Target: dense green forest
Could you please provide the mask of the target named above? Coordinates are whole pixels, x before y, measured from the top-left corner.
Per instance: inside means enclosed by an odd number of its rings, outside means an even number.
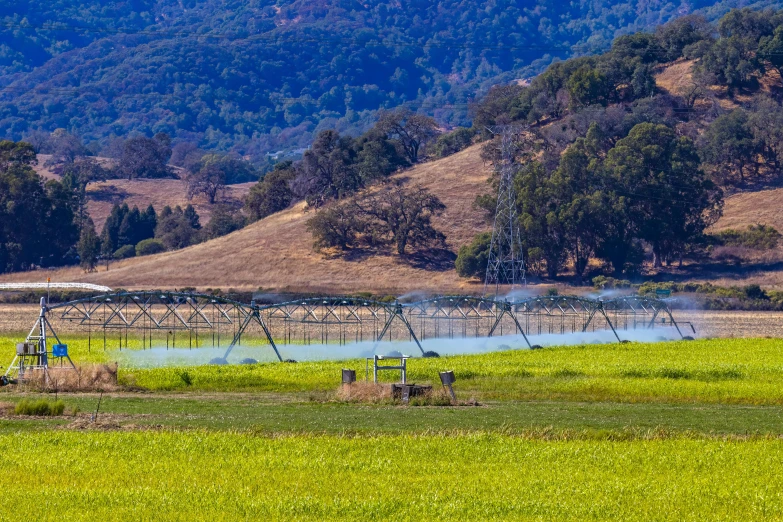
[[[556,2],[550,0],[473,2],[464,0],[424,1],[288,1],[138,0],[123,2],[56,0],[49,2],[0,0],[0,136],[17,141],[36,131],[51,132],[60,127],[78,135],[96,151],[109,144],[113,136],[169,134],[175,143],[187,140],[205,149],[232,150],[261,162],[270,151],[308,147],[317,132],[327,128],[356,135],[372,126],[377,110],[402,105],[435,118],[441,126],[469,125],[469,102],[495,84],[532,77],[556,59],[605,51],[617,35],[650,28],[697,9],[713,20],[740,2],[698,0],[686,3],[631,0]],[[769,0],[752,5],[777,5]]]

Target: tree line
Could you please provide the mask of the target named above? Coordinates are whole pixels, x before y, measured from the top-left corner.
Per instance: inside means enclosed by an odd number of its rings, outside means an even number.
[[[511,123],[524,125],[517,142],[515,189],[526,264],[531,272],[554,277],[568,268],[581,279],[593,258],[604,262],[615,275],[637,272],[648,251],[654,267],[682,261],[683,256],[702,253],[709,240],[703,232],[721,216],[723,190],[733,191],[773,181],[781,175],[783,111],[776,89],[761,89],[763,82],[782,88],[783,11],[730,10],[714,27],[699,16],[686,16],[658,28],[654,33],[638,33],[617,38],[608,53],[555,63],[526,86],[514,84],[494,87],[474,108],[474,129],[485,138],[491,137],[481,127]],[[456,263],[459,274],[466,277],[484,277],[491,236],[483,233],[461,249]],[[657,88],[655,77],[663,65],[679,60],[691,69],[667,92]],[[492,215],[496,201],[492,193],[477,197],[475,205]],[[484,147],[483,158],[495,163],[501,160],[497,146],[491,141]]]
[[[142,212],[135,206],[131,209],[126,203],[114,205],[99,235],[97,234],[92,220],[88,219],[82,230],[77,250],[82,268],[89,271],[94,269],[101,260],[106,262],[138,256],[150,255],[170,250],[176,250],[227,234],[243,227],[245,223],[244,217],[236,215],[232,210],[220,205],[214,206],[210,219],[203,227],[199,215],[191,204],[186,205],[184,209],[180,206],[166,206],[158,213],[151,204]]]
[[[100,233],[96,232],[94,223],[86,209],[86,184],[95,178],[89,175],[82,156],[74,155],[66,160],[56,159],[61,178],[45,180],[32,168],[38,162],[34,145],[23,142],[0,141],[0,273],[30,269],[38,266],[51,267],[80,263],[86,270],[94,270],[98,262],[177,249],[226,234],[245,226],[245,217],[227,204],[213,205],[210,221],[203,227],[193,205],[165,207],[158,213],[151,204],[143,211],[125,204],[115,204]],[[61,140],[73,143],[68,135],[59,135]],[[64,147],[52,152],[64,151]]]
[[[79,202],[77,193],[68,184],[55,180],[43,181],[33,169],[36,156],[32,145],[0,140],[0,271],[22,270],[36,265],[45,266],[56,266],[68,260],[76,260],[75,244],[79,234],[77,219]]]
[[[642,123],[635,125],[626,136],[613,143],[594,122],[584,138],[579,138],[566,148],[555,168],[549,171],[543,162],[529,157],[530,143],[521,137],[519,146],[520,156],[526,156],[514,179],[514,189],[526,263],[530,272],[552,278],[558,276],[569,263],[578,280],[582,278],[592,259],[602,260],[611,267],[614,274],[635,273],[643,261],[645,245],[651,249],[654,267],[678,261],[703,239],[704,232],[722,214],[723,192],[701,168],[696,146],[688,137],[677,136],[673,129],[662,124]],[[460,249],[456,263],[458,273],[464,277],[483,277],[486,270],[491,234],[482,234]]]

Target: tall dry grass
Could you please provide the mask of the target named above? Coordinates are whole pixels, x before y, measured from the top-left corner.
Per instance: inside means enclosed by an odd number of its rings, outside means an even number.
[[[351,384],[341,385],[335,394],[336,399],[340,401],[352,402],[375,403],[381,403],[391,401],[392,397],[392,390],[390,384],[377,383],[362,381],[358,381]]]
[[[80,392],[107,392],[118,391],[123,387],[118,384],[118,368],[117,363],[111,364],[97,364],[77,366],[76,370],[61,368],[52,368],[45,374],[41,371],[33,372],[31,376],[18,384],[19,388],[26,391]]]

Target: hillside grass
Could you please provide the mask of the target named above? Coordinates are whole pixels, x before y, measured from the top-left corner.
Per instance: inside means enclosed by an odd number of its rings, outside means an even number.
[[[381,295],[402,293],[424,289],[437,289],[441,292],[479,291],[479,284],[460,279],[451,265],[435,262],[435,267],[426,256],[366,255],[361,252],[350,253],[344,257],[326,257],[313,251],[313,239],[305,224],[312,215],[302,202],[231,234],[177,251],[112,263],[108,272],[102,265],[96,272],[86,273],[78,267],[36,271],[34,278],[38,280],[93,282],[115,288],[135,289],[152,288],[218,288],[256,291],[260,287],[266,289],[334,294],[366,291]],[[447,246],[453,252],[489,227],[482,213],[472,208],[475,196],[492,190],[487,181],[492,169],[481,160],[480,143],[446,158],[420,164],[395,176],[419,184],[440,198],[447,208],[443,215],[433,218],[433,225],[446,235]],[[181,199],[184,194],[182,183],[174,180],[180,187],[156,190],[156,180],[128,183],[127,192],[141,191],[147,196],[129,200],[129,204],[145,205],[146,198]],[[30,273],[0,274],[0,282],[27,281],[32,277]],[[109,211],[112,204],[106,203],[99,215]],[[119,190],[124,182],[113,182]]]
[[[201,224],[206,225],[211,217],[212,207],[204,198],[198,197],[191,199],[187,198],[187,187],[184,181],[177,179],[149,179],[139,178],[134,180],[120,179],[115,179],[90,183],[86,187],[87,209],[96,226],[96,230],[100,232],[115,203],[127,203],[129,207],[137,206],[142,211],[151,203],[158,213],[166,206],[174,207],[178,205],[184,208],[187,204],[192,204],[199,215]],[[234,205],[241,203],[249,190],[255,183],[251,182],[226,186],[220,200]]]
[[[416,436],[405,435],[374,437],[300,436],[268,437],[234,433],[176,432],[99,433],[47,432],[0,436],[0,448],[12,473],[0,474],[0,512],[12,513],[31,490],[45,490],[45,501],[24,503],[26,516],[39,520],[55,516],[64,519],[146,519],[153,513],[157,520],[213,519],[360,520],[536,520],[540,519],[665,520],[769,520],[783,517],[783,479],[777,469],[783,456],[782,440],[731,441],[651,438],[625,441],[569,439],[550,441],[488,433]]]

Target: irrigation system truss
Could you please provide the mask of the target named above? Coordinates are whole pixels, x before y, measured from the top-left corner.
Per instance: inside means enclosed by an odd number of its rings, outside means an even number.
[[[346,344],[361,342],[412,341],[424,356],[423,340],[435,338],[473,338],[507,335],[521,335],[528,347],[532,347],[530,338],[544,334],[562,334],[608,330],[621,342],[626,330],[653,329],[662,325],[676,328],[679,335],[683,336],[665,301],[637,296],[627,296],[606,300],[569,296],[541,296],[512,301],[462,295],[435,297],[414,302],[382,302],[354,297],[330,297],[304,298],[275,304],[245,303],[211,295],[171,292],[119,292],[93,296],[59,304],[43,305],[42,316],[58,327],[88,335],[88,348],[169,347],[225,347],[224,358],[228,358],[235,347],[243,343],[243,337],[251,344],[267,344],[282,362],[279,345]]]

